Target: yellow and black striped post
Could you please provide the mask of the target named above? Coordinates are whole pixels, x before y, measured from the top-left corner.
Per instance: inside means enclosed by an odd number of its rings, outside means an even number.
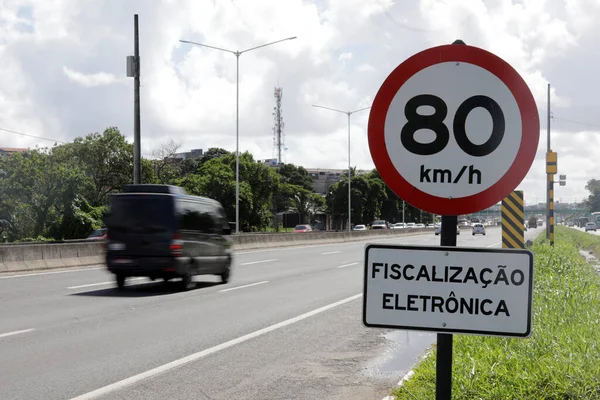
[[[558,172],[557,163],[557,153],[551,151],[547,153],[546,162],[546,170],[548,182],[547,183],[548,190],[547,231],[547,238],[550,242],[550,245],[553,246],[554,242],[554,175]]]
[[[525,248],[524,229],[524,202],[523,191],[519,190],[511,192],[511,194],[502,201],[501,208],[502,238],[502,248]]]

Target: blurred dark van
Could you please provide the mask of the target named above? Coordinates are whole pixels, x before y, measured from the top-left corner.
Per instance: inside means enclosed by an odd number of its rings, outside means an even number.
[[[125,187],[123,193],[113,194],[109,196],[109,210],[104,222],[107,228],[106,261],[107,269],[115,275],[118,288],[124,288],[127,277],[147,277],[153,280],[162,279],[166,281],[180,277],[182,289],[187,290],[191,288],[193,275],[219,275],[223,283],[229,282],[231,273],[233,243],[230,225],[226,218],[222,205],[217,201],[203,197],[187,195],[183,188],[170,185],[132,184]]]

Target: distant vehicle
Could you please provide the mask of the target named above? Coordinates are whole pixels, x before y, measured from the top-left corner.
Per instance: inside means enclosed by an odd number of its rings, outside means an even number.
[[[413,229],[417,228],[416,227],[416,224],[414,223],[407,223],[406,226],[406,228]]]
[[[388,227],[387,222],[384,220],[377,220],[373,222],[371,226],[371,229],[387,229]]]
[[[593,222],[588,222],[585,227],[585,232],[590,231],[596,231],[596,224]]]
[[[361,224],[362,225],[356,225],[354,228],[355,231],[365,231],[367,230],[366,226]]]
[[[224,284],[230,281],[233,253],[233,241],[230,235],[231,229],[222,206],[219,202],[208,198],[187,195],[181,187],[166,185],[135,184],[126,186],[123,193],[114,194],[109,197],[109,212],[105,220],[108,237],[106,248],[106,268],[115,275],[118,288],[123,288],[127,277],[147,277],[153,280],[161,278],[167,281],[174,278],[181,278],[183,291],[191,288],[193,276],[210,274],[219,276]]]
[[[100,228],[91,233],[87,238],[90,239],[94,239],[99,240],[108,238],[107,237],[107,228]]]
[[[406,227],[404,223],[395,223],[390,226],[390,229],[404,229]]]
[[[568,223],[568,227],[574,227],[574,222],[570,221]]]
[[[434,233],[436,236],[441,234],[441,225],[440,225],[438,226],[437,226],[434,232]],[[457,224],[456,229],[456,234],[459,235],[460,235],[460,228]]]
[[[533,216],[529,218],[528,222],[529,228],[533,228],[533,229],[537,228],[537,218],[534,216]]]
[[[294,233],[298,233],[311,232],[313,231],[311,226],[310,225],[302,224],[300,225],[296,225],[293,231]]]
[[[419,223],[415,225],[416,228],[421,229],[425,228],[425,224]]]
[[[477,234],[479,234],[486,235],[486,231],[484,225],[480,223],[476,223],[473,225],[472,234],[473,236]]]

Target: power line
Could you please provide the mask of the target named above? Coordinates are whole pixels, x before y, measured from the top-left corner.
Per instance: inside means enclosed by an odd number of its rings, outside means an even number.
[[[577,124],[591,127],[600,128],[600,124],[593,124],[585,122],[573,120],[557,117],[552,116],[552,119]]]
[[[43,140],[56,142],[64,144],[68,143],[62,141],[49,138],[46,138],[29,134],[12,130],[4,128],[0,128],[1,131],[3,131],[20,135],[38,139]]]

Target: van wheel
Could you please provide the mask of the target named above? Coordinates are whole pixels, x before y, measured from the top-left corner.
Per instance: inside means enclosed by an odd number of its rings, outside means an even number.
[[[126,277],[122,274],[117,274],[116,276],[116,280],[117,286],[119,289],[123,289],[125,285]]]
[[[190,270],[189,266],[187,266],[185,271],[183,275],[181,277],[181,287],[183,291],[186,291],[191,289],[193,285],[193,276]]]
[[[227,284],[230,280],[231,271],[231,267],[230,264],[222,274],[220,274],[221,280],[223,284]]]

